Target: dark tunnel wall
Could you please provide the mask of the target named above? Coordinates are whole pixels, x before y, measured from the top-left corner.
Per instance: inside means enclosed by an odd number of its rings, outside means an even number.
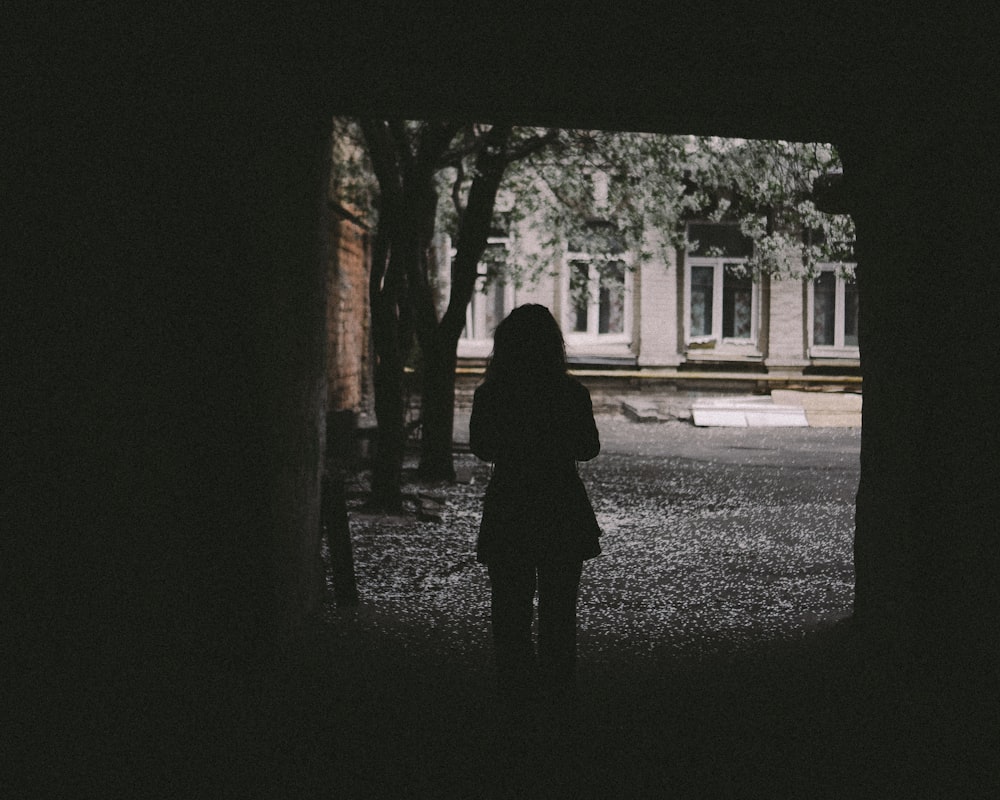
[[[855,556],[857,579],[856,618],[934,659],[968,666],[970,656],[984,656],[983,664],[997,668],[1000,642],[994,616],[1000,605],[1000,543],[997,539],[997,477],[1000,472],[1000,411],[995,388],[1000,382],[1000,356],[992,330],[1000,295],[988,238],[998,166],[983,129],[957,114],[949,118],[955,127],[944,137],[937,128],[918,128],[907,119],[871,132],[864,140],[843,149],[859,243],[859,285],[862,301],[861,339],[864,399],[860,486],[857,500]]]
[[[10,443],[4,546],[4,635],[27,664],[56,648],[68,664],[238,660],[291,629],[316,604],[318,588],[318,491],[323,419],[321,260],[317,252],[322,155],[330,114],[340,111],[514,118],[529,123],[832,140],[843,146],[860,237],[865,397],[857,550],[859,616],[887,633],[930,631],[975,651],[997,642],[997,425],[996,274],[990,252],[993,200],[1000,176],[987,112],[995,80],[983,58],[987,20],[893,20],[880,11],[850,18],[789,3],[736,15],[669,6],[656,18],[617,6],[600,14],[473,17],[467,5],[443,21],[402,15],[387,3],[298,17],[261,10],[253,20],[203,19],[188,24],[149,8],[135,18],[84,11],[24,23],[13,56],[30,67],[17,75],[12,147],[4,151],[10,229],[7,310],[10,398],[3,410]],[[52,51],[71,58],[71,69],[53,67]]]
[[[33,674],[111,676],[121,669],[234,664],[289,633],[318,602],[321,589],[318,512],[325,401],[324,271],[320,235],[330,120],[312,84],[298,76],[262,73],[223,48],[215,53],[227,69],[202,60],[206,50],[190,49],[153,69],[121,40],[106,41],[107,51],[82,55],[76,73],[35,76],[31,97],[48,97],[19,119],[17,151],[4,153],[16,226],[12,226],[6,344],[16,356],[4,377],[15,390],[3,408],[14,482],[6,488],[2,610],[5,653]]]

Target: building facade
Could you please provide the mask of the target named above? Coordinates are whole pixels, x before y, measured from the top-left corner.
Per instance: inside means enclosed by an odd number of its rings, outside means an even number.
[[[530,231],[511,230],[508,235],[493,237],[480,268],[480,286],[468,310],[466,327],[459,349],[460,362],[472,372],[489,356],[493,328],[516,305],[533,302],[547,305],[562,325],[571,366],[583,372],[618,371],[632,379],[672,379],[694,385],[696,379],[719,387],[740,377],[769,385],[793,383],[853,383],[859,371],[858,328],[859,307],[851,264],[814,264],[815,277],[752,276],[745,266],[753,248],[736,223],[687,222],[687,248],[654,247],[649,250],[659,255],[633,261],[628,252],[598,256],[568,246],[561,252],[541,253],[547,267],[531,279],[516,281],[491,273],[492,266],[512,251],[527,252],[534,246]],[[522,237],[514,248],[513,237]]]

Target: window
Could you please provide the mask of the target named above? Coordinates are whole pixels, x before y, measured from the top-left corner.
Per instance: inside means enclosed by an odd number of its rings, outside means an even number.
[[[577,219],[567,232],[567,255],[563,286],[563,329],[567,344],[580,345],[592,354],[599,351],[617,350],[630,343],[631,315],[630,303],[631,277],[627,264],[627,249],[624,237],[615,219],[607,216],[611,176],[601,168],[588,172],[592,215]]]
[[[569,262],[567,317],[565,325],[568,334],[575,338],[593,336],[609,341],[615,340],[626,341],[629,328],[629,311],[626,300],[628,271],[623,260],[600,261],[586,256],[573,256]]]
[[[758,287],[745,267],[751,246],[735,225],[702,223],[695,223],[688,226],[689,249],[686,264],[687,287],[686,304],[687,340],[689,344],[704,345],[751,345],[756,343],[757,326]]]
[[[853,278],[853,267],[847,275],[840,274],[834,265],[821,265],[819,276],[812,282],[811,289],[812,324],[811,329],[813,349],[821,352],[858,348],[858,324],[859,308],[857,286]]]
[[[745,261],[720,258],[716,259],[690,259],[689,270],[689,340],[696,342],[714,341],[736,343],[750,343],[756,339],[756,326],[755,313],[757,301],[757,288],[751,277],[744,273]]]
[[[476,290],[466,311],[466,324],[463,334],[464,338],[470,340],[491,340],[496,327],[514,307],[514,295],[513,288],[505,279],[503,270],[507,257],[507,238],[491,237],[488,242],[486,250],[479,263]]]

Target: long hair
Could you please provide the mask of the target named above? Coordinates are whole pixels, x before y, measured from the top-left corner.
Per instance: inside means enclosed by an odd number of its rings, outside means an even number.
[[[525,304],[514,309],[495,329],[493,350],[486,372],[486,379],[507,384],[520,384],[553,381],[566,374],[565,344],[560,327],[548,308],[539,304]]]

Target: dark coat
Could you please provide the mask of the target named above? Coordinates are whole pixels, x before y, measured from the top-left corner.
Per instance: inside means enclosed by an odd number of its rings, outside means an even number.
[[[470,447],[476,456],[495,465],[486,493],[477,547],[477,560],[486,563],[499,558],[534,561],[582,560],[598,556],[600,530],[575,463],[594,458],[601,449],[589,391],[573,377],[561,376],[557,381],[503,386],[488,380],[476,389],[470,424]]]

